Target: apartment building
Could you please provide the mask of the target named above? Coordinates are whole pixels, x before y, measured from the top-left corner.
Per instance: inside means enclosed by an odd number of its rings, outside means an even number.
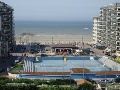
[[[9,6],[3,2],[0,1],[0,57],[7,57],[9,52],[12,52],[14,50],[15,46],[14,28],[13,15],[13,8]]]
[[[116,51],[116,55],[120,56],[120,3],[113,3],[115,4],[111,4],[100,8],[100,12],[98,16],[97,17],[93,17],[93,44],[100,45],[104,46],[111,51]]]
[[[99,40],[98,42],[99,38],[98,40],[99,37],[97,37],[99,34],[99,16],[98,18],[97,16],[93,18],[93,44],[98,44]]]

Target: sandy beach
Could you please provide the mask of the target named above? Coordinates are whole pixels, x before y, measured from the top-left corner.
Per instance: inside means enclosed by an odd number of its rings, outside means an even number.
[[[83,37],[83,42],[87,43],[91,43],[92,41],[92,36],[79,36],[72,35],[68,36],[67,35],[63,36],[65,35],[61,36],[56,36],[58,35],[50,36],[35,36],[37,35],[31,36],[19,36],[21,35],[15,37],[16,39],[16,43],[19,44],[20,42],[21,41],[29,43],[34,42],[39,42],[43,44],[51,44],[53,40],[53,43],[56,43],[54,44],[59,43],[69,43],[78,42],[82,42],[82,37]]]
[[[21,43],[22,41],[26,43],[26,42],[28,43],[35,42],[39,42],[45,44],[45,43],[47,44],[51,44],[53,40],[53,43],[69,43],[78,42],[82,42],[82,36],[83,38],[83,42],[87,42],[91,43],[92,39],[92,22],[39,22],[35,21],[31,22],[26,21],[25,23],[24,21],[22,22],[18,21],[16,25],[15,32],[16,38],[16,42],[19,43],[20,41],[20,36],[21,38]]]

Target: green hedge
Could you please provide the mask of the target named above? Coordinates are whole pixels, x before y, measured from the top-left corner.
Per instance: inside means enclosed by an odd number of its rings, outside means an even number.
[[[33,79],[34,80],[28,79],[11,79],[3,77],[0,77],[0,84],[5,85],[3,84],[10,83],[20,83],[33,84],[34,83],[36,85],[40,85],[44,84],[51,85],[69,85],[72,84],[70,85],[75,84],[77,83],[72,79],[61,79],[51,80],[47,80]]]
[[[0,85],[0,90],[78,90],[72,87],[63,87],[55,86],[53,87],[54,86],[44,87],[38,87],[35,85],[21,85],[23,86],[19,85],[14,86],[16,85]]]

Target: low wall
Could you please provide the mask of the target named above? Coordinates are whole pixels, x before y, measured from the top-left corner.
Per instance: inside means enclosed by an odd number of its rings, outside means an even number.
[[[7,74],[11,77],[15,77],[13,78],[19,77],[19,74],[13,74],[9,73]]]

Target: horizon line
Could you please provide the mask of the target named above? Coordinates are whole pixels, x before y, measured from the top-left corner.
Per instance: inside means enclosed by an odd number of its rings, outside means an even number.
[[[89,20],[87,21],[88,20],[83,21],[79,21],[75,20],[77,21],[73,20],[13,20],[16,21],[34,21],[38,22],[36,21],[41,22],[94,22]]]

